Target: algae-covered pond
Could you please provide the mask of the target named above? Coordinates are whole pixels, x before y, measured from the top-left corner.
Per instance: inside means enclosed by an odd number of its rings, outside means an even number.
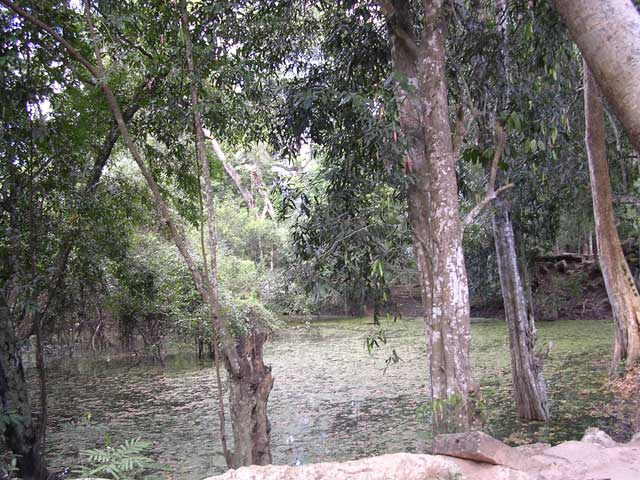
[[[274,463],[286,464],[349,459],[397,451],[420,452],[429,440],[429,423],[418,413],[426,398],[426,374],[422,322],[413,318],[383,323],[389,337],[387,344],[369,354],[364,345],[365,334],[373,328],[369,318],[291,325],[276,334],[268,349],[266,361],[272,365],[276,383],[270,398]],[[153,443],[153,454],[171,470],[167,477],[194,480],[222,471],[224,464],[219,445],[212,368],[209,362],[199,363],[188,350],[169,356],[166,366],[130,364],[104,358],[57,361],[49,364],[50,426],[48,453],[51,465],[77,466],[79,449],[103,446],[106,438],[113,444],[138,436]],[[604,389],[613,336],[613,323],[604,321],[565,321],[538,324],[540,347],[553,343],[544,368],[551,396],[554,419],[546,424],[517,422],[512,400],[507,337],[503,321],[473,323],[473,364],[481,385],[485,431],[514,444],[535,441],[557,442],[580,437],[585,428],[594,425],[621,437],[627,427],[609,411],[611,397]],[[382,373],[393,348],[402,360]]]

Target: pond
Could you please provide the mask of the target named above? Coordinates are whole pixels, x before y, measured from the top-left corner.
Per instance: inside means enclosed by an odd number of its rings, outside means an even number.
[[[291,325],[277,333],[267,350],[266,359],[273,367],[275,383],[269,402],[274,463],[288,464],[351,459],[396,451],[423,452],[429,441],[429,423],[419,412],[426,399],[425,351],[422,321],[414,319],[382,322],[388,337],[387,343],[369,353],[364,344],[365,335],[373,329],[370,318]],[[166,367],[145,364],[136,366],[108,358],[56,361],[49,364],[50,410],[48,457],[51,465],[78,466],[78,451],[137,437],[152,442],[154,456],[170,468],[166,478],[197,480],[224,470],[218,432],[213,369],[209,362],[199,362],[185,349],[168,357]],[[508,341],[503,321],[473,323],[473,364],[483,392],[481,406],[487,432],[512,444],[536,441],[556,442],[579,438],[588,426],[596,426],[620,437],[626,434],[625,427],[607,407],[612,397],[604,388],[614,332],[611,321],[563,321],[539,324],[539,346],[552,345],[544,369],[552,401],[553,421],[546,423],[517,421],[511,395]],[[385,369],[386,362],[394,348],[401,360]]]

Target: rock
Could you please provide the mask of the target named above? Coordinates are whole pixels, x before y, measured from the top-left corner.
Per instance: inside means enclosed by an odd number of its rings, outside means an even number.
[[[551,448],[551,444],[545,443],[535,443],[531,444],[527,444],[514,447],[518,452],[524,455],[529,456],[533,456],[541,454],[545,449]]]
[[[497,465],[501,465],[520,470],[532,468],[532,461],[528,456],[482,432],[478,431],[453,434],[444,434],[436,436],[433,443],[433,454],[444,455]]]
[[[585,433],[581,440],[583,442],[591,443],[600,445],[604,447],[614,447],[618,445],[610,436],[603,431],[599,429],[595,428],[588,428]]]
[[[605,448],[599,444],[574,441],[568,441],[543,451],[543,455],[553,457],[557,457],[572,462],[581,462],[587,459],[601,457],[601,451]]]
[[[616,480],[640,480],[640,447],[620,444],[614,447],[604,447],[600,445],[585,442],[569,441],[551,448],[545,451],[543,457],[549,461],[542,469],[538,471],[541,477],[547,480],[599,480],[603,479]]]
[[[481,465],[459,460],[465,464],[459,467],[455,459],[430,455],[423,455],[403,453],[397,453],[340,463],[322,463],[305,465],[298,467],[269,465],[244,467],[229,471],[220,476],[212,477],[205,480],[397,480],[442,480],[446,479],[467,480],[532,480],[536,478],[522,472],[518,472],[505,467],[485,464]]]
[[[640,432],[636,432],[631,439],[629,443],[640,443]]]

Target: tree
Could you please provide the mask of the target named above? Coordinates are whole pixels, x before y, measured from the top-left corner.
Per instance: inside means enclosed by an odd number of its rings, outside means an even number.
[[[2,389],[3,410],[23,412],[19,415],[10,415],[8,419],[23,424],[24,428],[7,423],[4,433],[8,445],[18,456],[18,468],[23,478],[42,478],[46,469],[43,455],[46,445],[47,408],[46,372],[41,345],[60,322],[56,314],[64,300],[65,281],[69,266],[79,263],[78,246],[95,246],[98,236],[112,220],[112,212],[96,214],[106,188],[101,182],[103,171],[118,138],[117,128],[104,115],[103,106],[91,91],[83,89],[83,80],[66,75],[67,66],[47,37],[27,24],[17,21],[10,11],[2,7],[2,44],[0,48],[2,121],[0,148],[3,157],[12,161],[2,162],[3,187],[0,202],[2,233],[0,238],[2,299],[8,317],[0,326],[10,360],[2,364],[7,389]],[[38,423],[31,418],[31,405],[21,365],[20,345],[33,338],[37,352],[40,389],[39,394],[40,413]],[[139,109],[144,97],[158,84],[148,79],[138,86],[133,86],[124,115],[127,123]],[[119,245],[117,234],[109,241],[112,246]],[[52,14],[44,4],[41,10]],[[50,107],[50,112],[45,111],[45,101]]]
[[[471,374],[469,360],[470,328],[468,289],[462,247],[462,232],[456,185],[456,153],[451,139],[445,47],[447,10],[442,2],[428,3],[413,10],[409,2],[381,2],[389,27],[389,36],[381,27],[380,10],[367,1],[324,6],[318,18],[323,32],[320,49],[309,49],[310,60],[297,68],[303,74],[289,82],[295,93],[286,98],[295,114],[285,116],[285,127],[296,132],[292,136],[298,141],[302,138],[317,145],[333,168],[328,169],[326,193],[329,202],[345,202],[336,211],[357,216],[362,208],[360,197],[376,191],[369,186],[372,179],[389,182],[396,199],[408,201],[408,218],[413,234],[414,251],[422,287],[434,428],[436,432],[470,429],[473,415],[472,396],[477,388]],[[354,44],[354,36],[362,40]]]
[[[613,108],[635,149],[640,152],[640,113],[637,107],[640,103],[640,54],[640,14],[631,0],[604,0],[600,1],[582,0],[554,0],[553,2],[563,19],[572,37],[578,46],[605,97]]]
[[[457,153],[454,149],[449,113],[446,67],[447,11],[443,1],[423,2],[419,34],[415,32],[418,21],[408,1],[382,1],[381,5],[388,23],[391,41],[393,69],[405,79],[396,85],[395,95],[401,128],[408,145],[407,161],[413,174],[413,183],[409,186],[407,194],[409,218],[414,237],[414,248],[420,276],[424,309],[428,364],[430,373],[434,433],[470,430],[474,414],[473,399],[477,386],[472,376],[469,352],[471,339],[470,328],[470,312],[467,279],[462,248],[462,226],[459,213],[456,174]]]
[[[603,102],[598,83],[592,74],[586,60],[584,66],[585,141],[590,174],[598,251],[598,256],[605,284],[613,312],[616,334],[611,369],[612,373],[620,362],[626,360],[627,369],[633,368],[640,357],[640,297],[620,244],[613,208],[613,202],[607,157]]]
[[[531,304],[532,299],[526,295],[518,255],[509,206],[503,198],[497,198],[494,203],[494,210],[492,216],[492,225],[505,314],[509,335],[512,379],[518,417],[534,420],[549,420],[549,405],[545,382],[542,373],[542,363],[535,350],[536,344],[536,336],[535,321]],[[497,8],[497,22],[500,33],[499,47],[502,67],[503,82],[499,83],[502,87],[503,94],[496,96],[502,99],[505,105],[509,105],[510,95],[510,76],[509,31],[509,12],[506,1],[498,0],[496,4]],[[490,174],[489,185],[492,190],[497,177],[503,177],[495,164],[504,149],[504,133],[498,124],[497,140],[494,160]]]
[[[200,270],[187,242],[181,227],[166,201],[152,169],[148,166],[125,121],[119,101],[111,87],[93,18],[95,10],[89,2],[84,2],[84,14],[88,36],[95,59],[95,64],[85,56],[84,49],[77,48],[54,28],[27,11],[7,0],[2,0],[4,4],[18,15],[52,37],[61,47],[89,73],[102,92],[126,147],[135,162],[151,193],[152,198],[161,218],[187,266],[197,289],[209,309],[214,329],[220,341],[221,352],[230,380],[231,413],[234,432],[235,448],[233,454],[227,456],[227,462],[232,466],[269,463],[271,458],[269,445],[270,439],[270,427],[266,410],[267,401],[273,381],[269,367],[264,365],[262,358],[264,343],[269,335],[269,330],[261,326],[259,316],[249,313],[243,317],[247,323],[244,329],[235,329],[236,337],[221,315],[215,273],[215,228],[213,221],[211,186],[207,176],[209,169],[208,163],[202,160],[203,137],[196,127],[200,163],[204,173],[204,187],[207,200],[209,238],[212,246],[209,250],[210,268],[204,272]],[[161,10],[166,17],[176,19],[175,10],[163,4]],[[149,53],[143,50],[143,56],[148,57]],[[192,109],[197,110],[192,98]],[[141,47],[133,49],[139,51]]]

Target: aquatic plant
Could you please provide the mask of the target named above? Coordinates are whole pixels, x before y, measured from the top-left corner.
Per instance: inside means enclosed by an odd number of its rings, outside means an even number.
[[[128,440],[118,447],[107,446],[101,449],[88,449],[80,451],[80,455],[85,458],[88,464],[77,471],[82,477],[105,477],[117,480],[136,480],[157,478],[152,474],[164,468],[149,457],[150,442],[143,441],[139,438]]]

